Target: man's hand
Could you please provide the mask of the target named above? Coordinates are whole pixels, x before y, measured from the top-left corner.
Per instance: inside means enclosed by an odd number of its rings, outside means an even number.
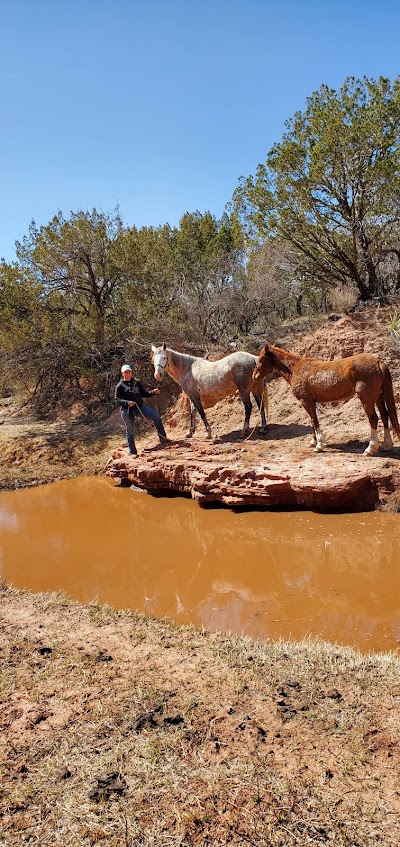
[[[128,401],[128,406],[131,407],[135,405],[135,402],[133,401]]]
[[[153,391],[154,396],[155,395],[159,395],[160,394],[160,390],[159,388],[155,388]]]

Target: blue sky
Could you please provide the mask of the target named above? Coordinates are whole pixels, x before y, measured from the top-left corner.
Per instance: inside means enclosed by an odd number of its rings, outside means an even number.
[[[273,143],[281,139],[285,120],[304,107],[306,98],[323,83],[339,89],[346,75],[394,78],[399,72],[400,4],[395,0],[336,0],[280,0],[170,0],[51,0],[0,0],[0,92],[1,114],[0,149],[0,256],[13,260],[15,240],[23,238],[32,219],[45,225],[60,208],[67,217],[71,210],[98,208],[109,212],[118,204],[126,225],[176,224],[186,211],[209,210],[219,217],[242,175],[252,174]]]

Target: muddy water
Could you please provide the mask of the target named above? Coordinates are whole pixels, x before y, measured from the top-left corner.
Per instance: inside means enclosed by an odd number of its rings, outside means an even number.
[[[28,490],[0,494],[0,573],[15,586],[36,591],[64,589],[70,596],[83,601],[99,600],[121,608],[130,607],[157,616],[166,615],[180,622],[264,638],[319,636],[330,641],[357,646],[363,651],[396,649],[400,646],[400,521],[398,516],[375,513],[351,515],[319,515],[308,512],[271,513],[263,512],[234,513],[228,510],[202,510],[196,503],[185,499],[154,498],[141,492],[113,487],[107,480],[83,478]]]

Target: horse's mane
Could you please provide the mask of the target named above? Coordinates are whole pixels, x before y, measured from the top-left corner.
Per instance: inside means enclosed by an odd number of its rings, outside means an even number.
[[[284,360],[289,360],[289,362],[295,362],[299,357],[295,354],[274,345],[270,345],[268,348],[268,353],[272,363],[281,374],[291,376],[292,371]]]
[[[197,357],[192,355],[177,351],[171,348],[166,347],[166,351],[168,355],[171,354],[171,361],[174,361],[176,363],[182,361],[189,364],[194,361],[199,359],[202,357]]]

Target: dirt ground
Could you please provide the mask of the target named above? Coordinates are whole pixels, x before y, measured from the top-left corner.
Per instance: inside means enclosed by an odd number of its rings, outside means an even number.
[[[330,844],[351,847],[397,847],[400,840],[400,707],[400,659],[391,655],[363,657],[347,649],[309,640],[302,643],[259,643],[225,634],[212,634],[95,605],[81,606],[59,595],[32,595],[4,588],[0,595],[1,707],[0,778],[0,843],[12,847],[27,843],[44,847],[164,845],[253,845],[259,847]]]
[[[139,847],[199,847],[205,845],[271,847],[332,844],[336,847],[397,847],[400,842],[400,658],[393,654],[361,656],[351,650],[318,642],[257,642],[224,634],[213,634],[106,607],[79,605],[60,595],[32,595],[3,586],[0,595],[0,769],[0,846],[17,847],[26,843],[43,847]],[[117,413],[106,424],[40,423],[20,413],[10,400],[0,408],[0,488],[22,487],[71,476],[102,473],[111,450],[125,441]],[[206,449],[238,452],[247,463],[260,448],[270,455],[308,455],[309,421],[282,380],[270,382],[270,434],[264,439],[236,440],[242,421],[241,401],[220,404],[208,413],[217,440]],[[382,355],[392,369],[397,403],[400,389],[400,358],[388,331],[385,312],[370,312],[331,322],[306,336],[293,325],[276,342],[305,354],[328,358],[365,349]],[[320,417],[330,450],[358,460],[369,436],[368,424],[356,400],[341,407],[324,407]],[[178,439],[186,424],[184,403],[180,400],[165,418],[169,435]],[[138,439],[139,451],[155,444],[153,431],[142,430]],[[399,461],[399,444],[390,454],[372,461]],[[205,441],[200,424],[194,440],[200,445]]]

